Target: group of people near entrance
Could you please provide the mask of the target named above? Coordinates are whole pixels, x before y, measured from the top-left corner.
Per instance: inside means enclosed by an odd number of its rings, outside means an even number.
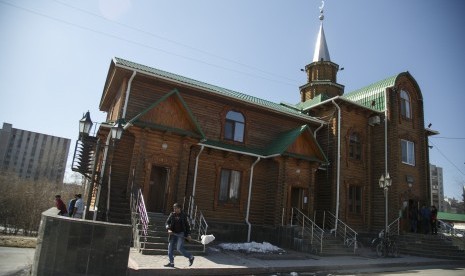
[[[65,216],[67,216],[75,218],[82,218],[84,210],[84,204],[82,200],[82,195],[80,194],[75,194],[74,198],[73,198],[69,201],[68,208],[67,208],[65,204],[61,198],[61,195],[56,195],[55,197],[55,201],[56,207],[59,211],[58,215]]]
[[[438,210],[434,205],[428,208],[424,204],[420,210],[415,207],[410,208],[409,212],[410,226],[410,231],[416,233],[430,234],[430,231],[433,235],[437,235],[438,224],[437,217]]]

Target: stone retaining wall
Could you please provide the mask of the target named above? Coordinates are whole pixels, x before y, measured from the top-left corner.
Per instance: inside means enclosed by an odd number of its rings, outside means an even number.
[[[130,225],[117,224],[71,218],[57,215],[58,211],[56,208],[52,208],[42,213],[37,241],[37,245],[32,270],[32,275],[126,275],[132,233]]]

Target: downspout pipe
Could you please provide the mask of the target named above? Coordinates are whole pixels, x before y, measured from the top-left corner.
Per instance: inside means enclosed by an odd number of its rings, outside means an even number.
[[[206,146],[202,145],[201,144],[201,148],[199,152],[196,157],[195,162],[195,167],[193,184],[192,193],[192,200],[195,201],[196,184],[197,180],[198,168],[198,164],[200,155]],[[191,202],[194,204],[190,204],[190,208],[188,211],[189,215],[192,216],[195,202]]]
[[[109,145],[111,138],[111,137],[110,133],[109,133],[106,140],[104,153],[103,158],[102,166],[97,188],[98,190],[96,198],[94,205],[94,210],[93,219],[94,221],[97,219],[98,207],[100,198],[101,190],[101,181],[103,178],[105,170],[107,158],[108,156]]]
[[[314,138],[316,138],[317,134],[317,133],[324,125],[324,123],[321,123],[319,127],[315,130],[313,134],[314,134]]]
[[[386,88],[384,92],[385,102],[384,119],[385,127],[384,135],[385,133],[384,141],[385,139],[385,177],[388,173],[388,148],[387,143],[388,139],[387,134],[388,129],[387,120],[388,111],[387,106],[387,90]]]
[[[133,73],[130,78],[128,82],[128,84],[125,95],[126,93],[125,101],[123,109],[122,118],[124,119],[126,118],[126,114],[128,102],[131,89],[132,82],[134,78],[136,75],[136,71],[133,71]]]
[[[385,89],[384,92],[385,101],[384,120],[385,126],[384,124],[385,129],[384,133],[385,137],[384,136],[385,144],[385,174],[383,175],[387,176],[388,174],[388,144],[387,146],[388,141],[388,137],[387,130],[388,132],[387,118],[388,112],[387,103],[388,105],[387,98],[387,89]],[[385,233],[388,233],[388,189],[384,188],[385,196]]]
[[[196,157],[195,166],[194,178],[193,183],[192,197],[195,198],[196,186],[198,170],[198,164],[200,155],[204,149],[206,147],[203,145],[201,145],[201,148],[199,152]]]
[[[250,242],[251,230],[251,224],[249,221],[250,203],[251,200],[252,184],[254,169],[255,165],[262,159],[259,157],[257,157],[256,161],[251,165],[251,169],[250,173],[249,184],[248,198],[247,207],[246,216],[245,220],[248,226],[248,231],[247,242]]]
[[[335,218],[336,216],[335,223],[335,230],[334,228],[335,233],[336,233],[338,225],[339,205],[340,197],[340,170],[341,150],[341,132],[340,134],[341,126],[341,110],[338,104],[333,99],[332,102],[338,110],[338,120],[337,125],[338,123],[337,138],[337,167],[336,194],[336,205]]]

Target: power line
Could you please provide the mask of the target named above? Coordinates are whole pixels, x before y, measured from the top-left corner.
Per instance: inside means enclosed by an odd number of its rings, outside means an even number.
[[[245,67],[251,69],[259,71],[263,73],[268,74],[272,76],[282,78],[287,80],[292,81],[298,82],[298,80],[293,79],[270,72],[266,71],[262,69],[227,58],[208,52],[204,50],[193,47],[184,43],[161,36],[132,26],[130,25],[110,20],[97,14],[84,9],[79,8],[75,6],[56,0],[54,2],[61,4],[77,11],[91,15],[95,17],[120,26],[157,38],[192,50],[208,55],[213,57]]]
[[[166,54],[178,57],[197,62],[221,69],[241,74],[250,76],[255,78],[259,78],[270,81],[284,84],[295,87],[298,85],[291,83],[265,77],[254,74],[252,74],[238,70],[233,69],[207,62],[194,58],[178,54],[162,49],[151,46],[135,41],[100,31],[73,23],[60,19],[26,8],[10,3],[6,2],[0,0],[0,3],[7,5],[50,19],[54,21],[81,29],[92,32],[115,39],[123,41],[139,46],[162,52]]]
[[[465,176],[465,173],[464,173],[444,154],[442,152],[437,146],[438,145],[434,144],[431,140],[429,141],[440,154],[453,166],[464,176]]]
[[[452,139],[461,140],[465,140],[465,137],[440,137],[442,136],[437,137],[435,136],[431,136],[430,138],[445,139]]]

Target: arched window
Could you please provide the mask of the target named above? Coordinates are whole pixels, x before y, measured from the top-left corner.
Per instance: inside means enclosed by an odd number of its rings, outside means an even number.
[[[360,160],[361,158],[361,144],[359,136],[356,132],[354,132],[350,134],[349,141],[349,157],[355,159]]]
[[[400,94],[401,100],[401,113],[402,117],[411,119],[410,97],[408,93],[406,91],[402,90],[401,90]]]
[[[226,115],[225,125],[224,132],[224,138],[227,140],[232,140],[238,142],[243,142],[244,140],[245,120],[243,115],[239,112],[233,111],[229,111]]]

